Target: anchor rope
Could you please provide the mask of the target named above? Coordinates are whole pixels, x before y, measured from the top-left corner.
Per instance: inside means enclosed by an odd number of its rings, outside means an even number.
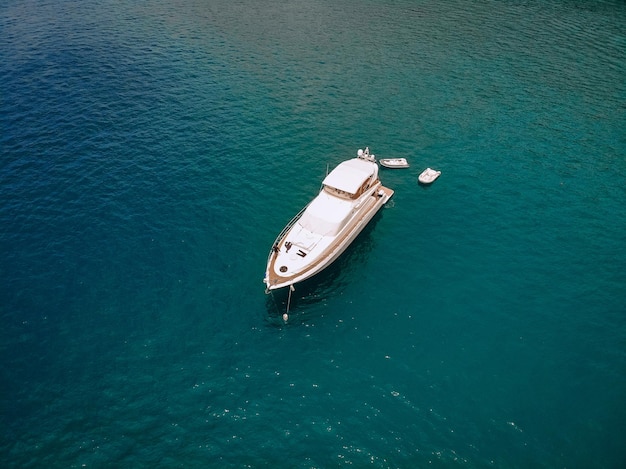
[[[286,313],[288,316],[290,308],[291,295],[293,291],[293,287],[291,284],[289,287],[289,293],[288,298],[287,309]]]

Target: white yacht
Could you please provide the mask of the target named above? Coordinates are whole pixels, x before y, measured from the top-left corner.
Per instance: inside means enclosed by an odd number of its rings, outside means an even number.
[[[292,219],[275,240],[268,257],[265,276],[266,292],[293,285],[313,276],[328,266],[342,254],[378,211],[391,197],[394,191],[381,185],[378,175],[378,166],[374,155],[367,149],[357,151],[357,157],[343,162],[330,172],[323,181],[319,194],[301,211]]]

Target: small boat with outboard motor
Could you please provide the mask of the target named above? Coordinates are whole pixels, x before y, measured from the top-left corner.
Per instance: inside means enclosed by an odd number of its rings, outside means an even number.
[[[388,158],[386,159],[380,159],[379,162],[381,166],[392,169],[396,169],[409,168],[409,164],[405,158]]]

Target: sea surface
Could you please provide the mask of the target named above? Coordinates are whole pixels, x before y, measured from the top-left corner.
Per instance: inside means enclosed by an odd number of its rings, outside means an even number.
[[[1,0],[0,11],[0,466],[4,468],[242,468],[422,468],[626,468],[626,2],[591,0]],[[379,171],[383,184],[395,190],[395,196],[334,265],[292,292],[288,322],[281,320],[289,299],[285,292],[266,295],[262,281],[269,249],[284,225],[317,193],[326,171],[367,146],[378,158],[405,157],[411,169]],[[433,186],[419,186],[416,176],[428,166],[443,171]]]

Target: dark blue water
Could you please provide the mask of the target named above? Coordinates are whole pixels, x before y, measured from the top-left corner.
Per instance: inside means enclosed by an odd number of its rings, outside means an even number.
[[[14,1],[0,4],[0,464],[4,467],[622,467],[626,466],[626,65],[626,4],[622,1],[247,1]],[[290,218],[315,194],[327,170],[367,145],[379,157],[407,157],[410,170],[380,170],[383,183],[396,191],[392,200],[334,266],[294,291],[288,324],[281,321],[287,295],[264,295],[263,275],[270,244]],[[417,185],[417,175],[428,166],[442,170],[442,175],[430,188]]]

